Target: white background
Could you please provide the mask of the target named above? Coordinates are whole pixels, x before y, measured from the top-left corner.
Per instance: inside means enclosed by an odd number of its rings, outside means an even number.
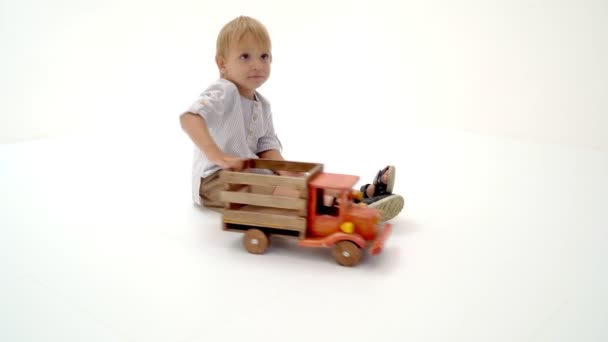
[[[47,1],[27,0],[16,2],[0,1],[0,38],[2,42],[0,94],[2,93],[0,141],[19,140],[68,133],[137,128],[142,121],[153,127],[183,107],[218,74],[213,61],[216,35],[223,24],[237,15],[248,14],[265,22],[274,41],[274,74],[263,89],[273,102],[279,127],[286,137],[292,133],[290,121],[305,116],[308,122],[319,122],[318,118],[355,122],[357,128],[371,116],[392,121],[399,116],[404,126],[421,125],[462,128],[488,134],[556,142],[567,142],[608,149],[608,138],[603,133],[608,125],[606,92],[608,79],[607,7],[604,1],[315,1],[132,1]]]
[[[0,341],[133,341],[272,340],[553,341],[606,341],[607,306],[606,247],[608,243],[606,208],[608,186],[607,5],[600,1],[303,1],[299,3],[262,1],[50,1],[0,1],[0,232]],[[277,241],[266,256],[250,256],[241,249],[238,234],[221,232],[217,214],[194,208],[189,195],[191,145],[179,127],[177,117],[218,74],[213,61],[216,34],[224,23],[243,13],[264,21],[273,39],[273,74],[261,91],[271,100],[277,128],[289,159],[324,163],[327,171],[357,174],[367,183],[387,162],[398,166],[396,191],[406,197],[406,209],[396,220],[385,253],[352,269],[337,267],[325,250],[300,249],[290,242]]]

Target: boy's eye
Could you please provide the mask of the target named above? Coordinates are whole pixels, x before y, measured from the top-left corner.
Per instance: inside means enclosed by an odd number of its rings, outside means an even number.
[[[239,58],[242,60],[246,60],[249,59],[250,55],[248,53],[245,53],[241,54]]]

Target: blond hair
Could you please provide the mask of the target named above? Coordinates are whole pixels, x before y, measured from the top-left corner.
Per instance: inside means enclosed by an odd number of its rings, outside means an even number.
[[[270,37],[264,25],[257,20],[253,18],[245,16],[239,16],[228,23],[222,28],[217,38],[216,51],[216,56],[226,58],[229,50],[232,45],[239,42],[247,34],[251,34],[264,49],[270,51],[271,49],[271,42]]]

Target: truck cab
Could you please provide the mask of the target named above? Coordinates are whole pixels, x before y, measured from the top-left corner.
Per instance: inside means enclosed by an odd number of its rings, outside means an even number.
[[[376,209],[370,208],[361,203],[354,203],[358,193],[352,190],[359,179],[357,176],[322,172],[309,181],[309,194],[308,217],[309,237],[324,237],[340,231],[349,234],[358,234],[366,240],[372,240],[376,237],[380,214]]]

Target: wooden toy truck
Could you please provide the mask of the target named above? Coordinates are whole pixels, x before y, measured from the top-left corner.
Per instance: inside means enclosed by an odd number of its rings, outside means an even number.
[[[251,159],[246,162],[246,168],[242,171],[223,171],[220,177],[226,186],[220,198],[226,204],[222,215],[223,229],[227,231],[244,232],[243,243],[248,252],[256,254],[264,253],[268,246],[270,236],[290,237],[298,239],[298,245],[305,247],[325,247],[333,249],[333,256],[341,266],[354,266],[359,262],[365,248],[372,255],[379,255],[392,228],[389,223],[379,224],[380,214],[378,210],[352,201],[362,194],[352,189],[360,177],[349,175],[322,172],[324,165],[320,164],[260,159]],[[289,171],[301,176],[285,176],[274,173],[281,170]],[[335,199],[327,204],[328,194]],[[260,170],[273,171],[264,173],[256,172]]]

